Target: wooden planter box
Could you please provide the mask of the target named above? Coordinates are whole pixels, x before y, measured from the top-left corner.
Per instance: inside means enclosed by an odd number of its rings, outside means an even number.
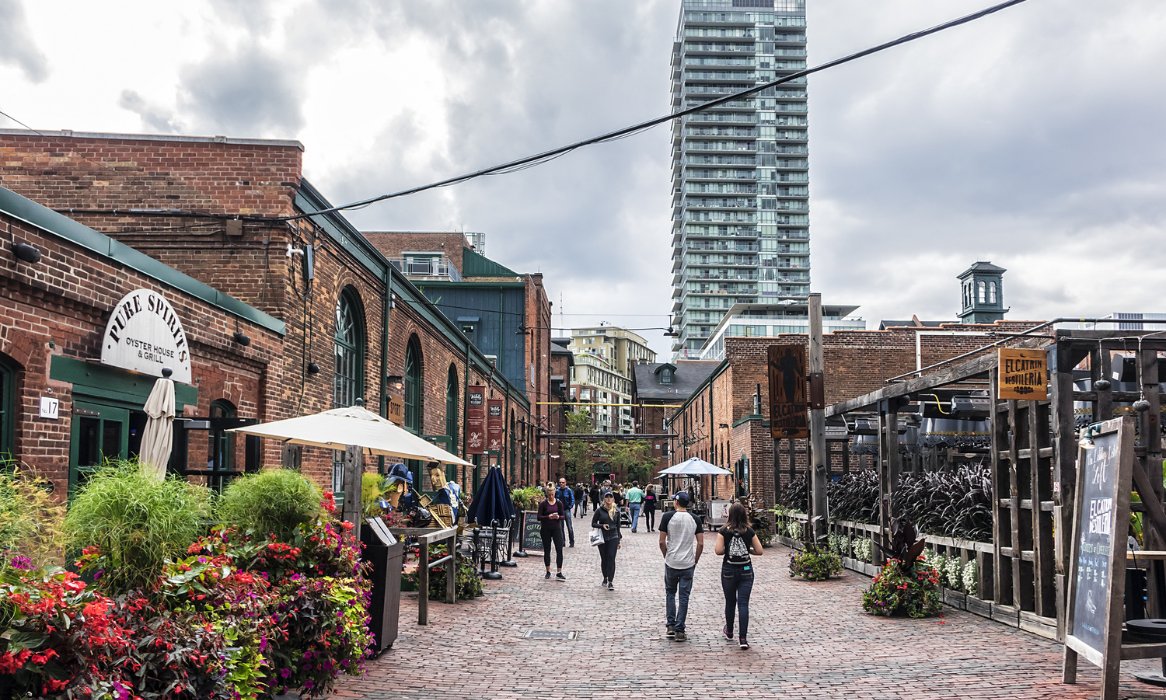
[[[984,601],[974,596],[968,595],[966,599],[966,610],[975,614],[988,618],[992,618],[992,603],[989,601]]]
[[[956,591],[952,589],[943,588],[943,602],[952,607],[961,610],[965,610],[967,605],[967,595],[962,592]]]

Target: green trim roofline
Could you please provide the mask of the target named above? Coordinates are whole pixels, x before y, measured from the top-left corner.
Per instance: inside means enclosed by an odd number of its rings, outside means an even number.
[[[305,178],[294,199],[294,206],[305,214],[344,250],[350,254],[362,265],[380,279],[385,279],[386,270],[389,275],[391,289],[399,301],[408,302],[412,309],[424,318],[457,348],[465,345],[465,334],[449,319],[405,276],[392,266],[379,250],[374,247],[362,234],[337,212],[314,214],[333,207]],[[470,344],[467,363],[481,374],[490,375],[494,367],[478,348]],[[506,393],[529,411],[530,401],[519,388],[510,383],[508,379],[495,371],[494,375],[506,389]]]
[[[233,315],[281,335],[286,334],[286,323],[197,280],[133,248],[119,242],[76,221],[5,188],[0,187],[0,212],[130,269],[138,272]]]

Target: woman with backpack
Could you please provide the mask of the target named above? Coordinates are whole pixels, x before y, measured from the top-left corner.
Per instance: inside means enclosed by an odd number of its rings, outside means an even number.
[[[750,556],[763,556],[762,544],[750,525],[746,508],[741,503],[735,503],[729,508],[726,525],[718,531],[714,550],[716,554],[723,556],[721,575],[722,588],[725,596],[725,625],[722,630],[723,638],[733,641],[734,609],[739,613],[739,648],[746,651],[750,646],[747,639],[749,618],[749,601],[754,579],[754,572]]]

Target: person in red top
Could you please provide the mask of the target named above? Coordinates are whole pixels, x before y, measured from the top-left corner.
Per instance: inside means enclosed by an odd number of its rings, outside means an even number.
[[[543,545],[546,573],[545,578],[550,579],[551,546],[553,542],[556,551],[556,564],[557,570],[556,579],[562,581],[567,580],[562,571],[564,559],[563,521],[567,515],[562,500],[556,499],[555,489],[549,485],[545,490],[546,499],[539,504],[538,511],[538,519],[540,523],[540,532]]]

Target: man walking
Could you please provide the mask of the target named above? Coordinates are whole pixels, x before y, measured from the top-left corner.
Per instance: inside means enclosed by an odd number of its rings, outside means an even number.
[[[667,638],[680,642],[687,641],[685,623],[695,567],[703,551],[703,529],[701,523],[686,510],[690,502],[689,493],[681,491],[674,496],[675,510],[664,514],[659,525],[659,546],[665,561],[666,621]],[[677,593],[679,593],[679,605],[677,605]]]
[[[633,487],[626,492],[626,498],[629,506],[631,519],[631,533],[637,532],[638,520],[643,505],[644,493],[639,487],[638,481],[633,481]]]
[[[573,490],[568,485],[566,478],[560,477],[559,484],[555,492],[555,498],[562,501],[564,505],[564,512],[568,517],[565,518],[565,526],[569,535],[569,547],[575,547],[575,538],[573,530],[573,517],[570,517],[573,511],[575,502]]]
[[[587,508],[587,498],[582,483],[577,482],[573,490],[575,505],[575,514],[578,518],[581,509],[583,516],[586,516]]]

